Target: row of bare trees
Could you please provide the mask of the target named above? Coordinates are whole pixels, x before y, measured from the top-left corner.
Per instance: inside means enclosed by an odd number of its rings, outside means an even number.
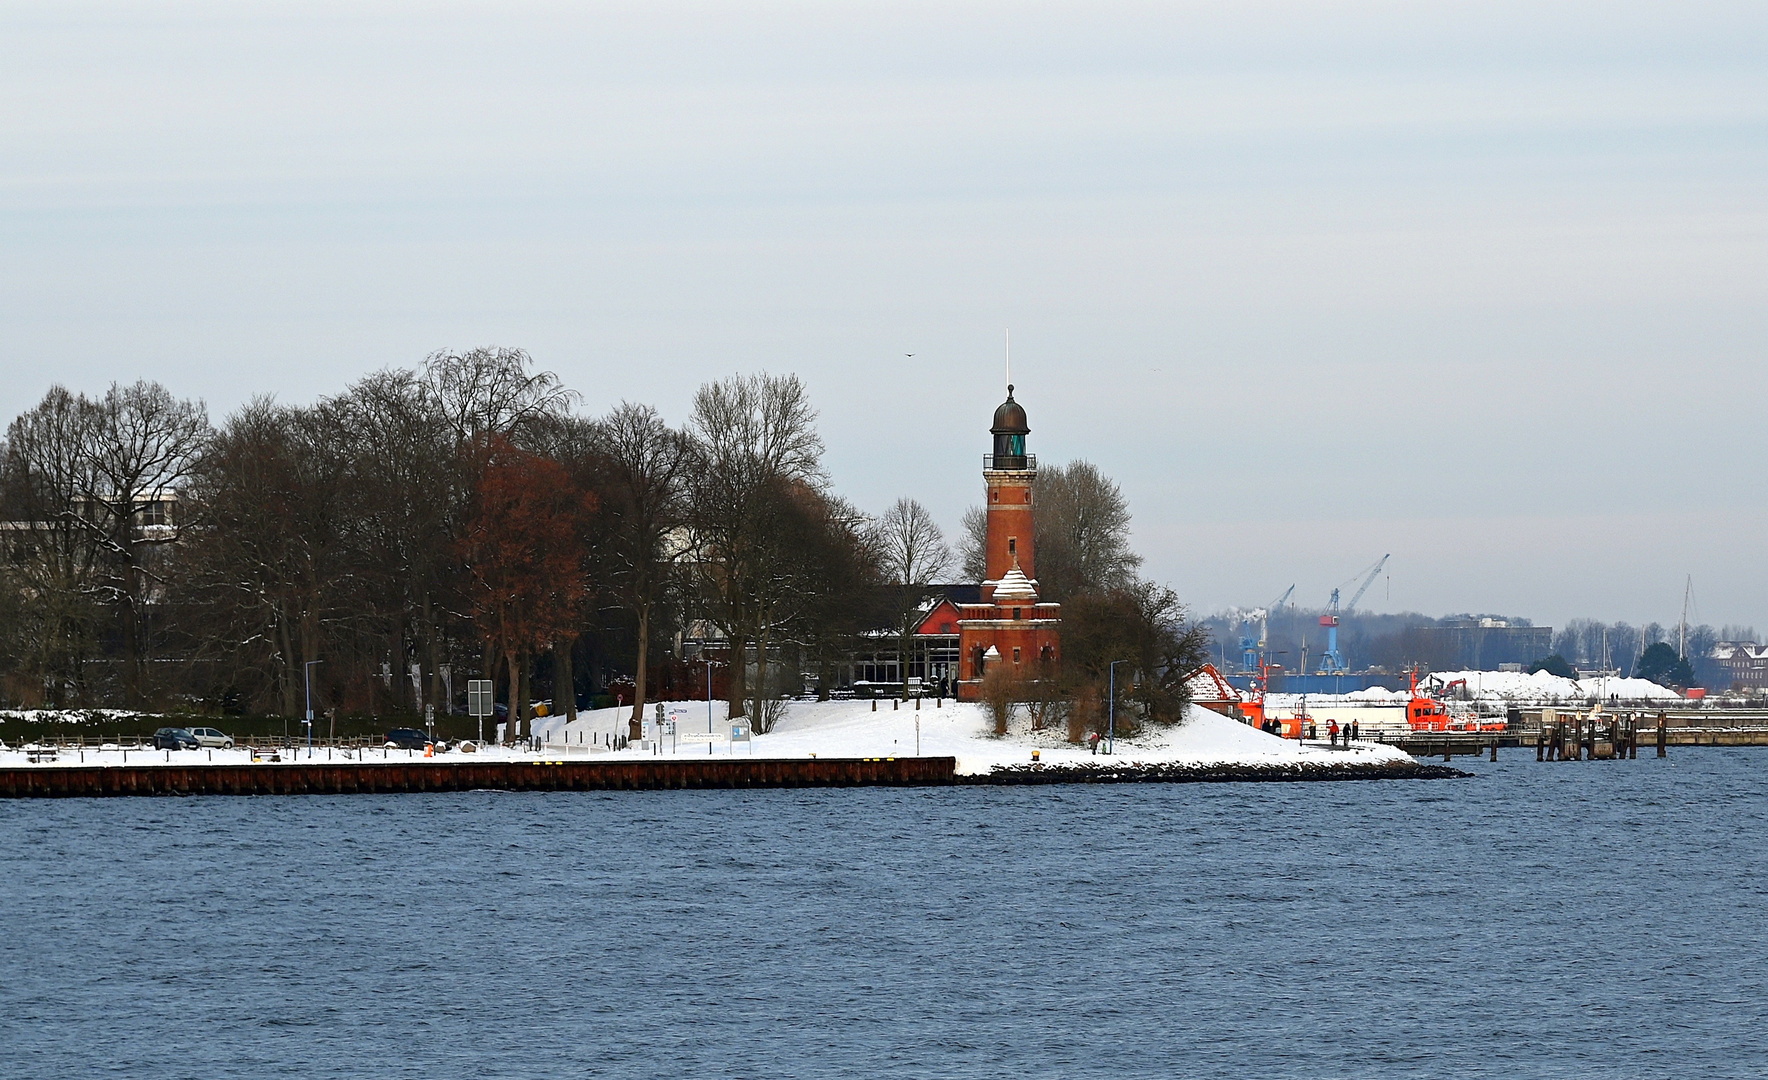
[[[885,528],[830,491],[813,407],[796,377],[736,376],[701,388],[686,426],[673,428],[648,405],[625,403],[596,418],[575,413],[576,397],[517,349],[434,353],[419,368],[382,370],[308,407],[257,398],[212,427],[201,403],[180,401],[155,383],[113,388],[97,400],[59,388],[9,426],[0,466],[0,518],[6,529],[0,608],[0,693],[13,704],[150,706],[181,696],[245,711],[299,716],[312,686],[317,709],[372,714],[449,710],[469,677],[498,677],[515,716],[527,718],[536,678],[544,676],[561,711],[573,711],[582,663],[597,666],[589,685],[628,675],[635,720],[657,680],[657,648],[685,636],[724,637],[730,710],[756,712],[786,684],[773,659],[790,655],[799,670],[831,670],[879,618],[878,586],[892,573]],[[902,563],[903,580],[923,580],[949,562],[936,527]]]

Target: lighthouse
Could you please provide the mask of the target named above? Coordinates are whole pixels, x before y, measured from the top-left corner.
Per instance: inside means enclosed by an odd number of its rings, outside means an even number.
[[[1028,419],[1024,408],[1014,399],[1014,386],[1008,385],[1006,400],[995,410],[991,432],[994,448],[982,461],[986,501],[985,579],[981,584],[981,603],[963,605],[960,611],[960,670],[958,697],[973,701],[978,695],[982,678],[994,665],[1001,665],[1021,680],[1046,677],[1060,656],[1060,604],[1040,602],[1035,564],[1035,497],[1036,457],[1027,453]]]

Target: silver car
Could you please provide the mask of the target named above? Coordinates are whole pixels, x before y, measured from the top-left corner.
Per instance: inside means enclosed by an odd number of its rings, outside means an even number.
[[[193,727],[188,729],[202,748],[214,748],[231,749],[236,745],[233,739],[217,729],[210,727]]]

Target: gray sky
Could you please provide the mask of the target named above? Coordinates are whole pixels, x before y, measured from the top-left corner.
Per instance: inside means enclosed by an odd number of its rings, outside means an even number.
[[[653,402],[678,421],[697,383],[739,370],[797,371],[813,390],[839,490],[873,510],[914,494],[949,525],[978,497],[988,418],[1001,395],[1003,327],[1013,328],[1014,376],[1045,460],[1090,457],[1126,488],[1150,571],[1201,609],[1267,602],[1293,581],[1308,606],[1386,551],[1395,557],[1367,608],[1675,620],[1690,572],[1702,620],[1768,623],[1768,492],[1760,478],[1768,255],[1768,9],[1759,3],[1389,3],[773,5],[77,4],[0,7],[0,415],[27,409],[53,381],[96,392],[112,381],[151,377],[224,413],[258,391],[306,402],[380,366],[416,364],[431,349],[493,343],[524,346],[601,408],[624,397]]]

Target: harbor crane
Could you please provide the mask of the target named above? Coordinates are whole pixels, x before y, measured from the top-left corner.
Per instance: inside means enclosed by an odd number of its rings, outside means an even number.
[[[1328,643],[1326,651],[1322,656],[1319,674],[1328,675],[1342,675],[1347,669],[1338,647],[1337,637],[1340,614],[1349,614],[1382,571],[1392,554],[1385,554],[1372,565],[1333,589],[1327,613],[1322,615],[1319,620],[1321,626],[1327,629]],[[1341,610],[1339,602],[1341,589],[1360,578],[1362,583]]]

